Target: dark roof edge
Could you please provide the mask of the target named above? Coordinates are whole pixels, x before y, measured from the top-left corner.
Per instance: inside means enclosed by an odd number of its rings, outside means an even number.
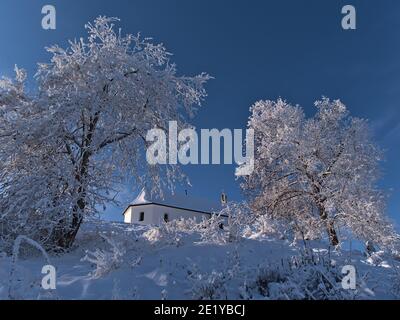
[[[211,215],[214,213],[209,212],[192,209],[180,207],[169,205],[159,203],[155,202],[147,202],[149,203],[137,204],[131,204],[127,206],[122,215],[124,216],[126,211],[130,208],[133,207],[149,205],[157,205],[170,208],[184,210],[200,213],[205,214]],[[229,216],[223,215],[220,216],[224,217],[228,217]]]

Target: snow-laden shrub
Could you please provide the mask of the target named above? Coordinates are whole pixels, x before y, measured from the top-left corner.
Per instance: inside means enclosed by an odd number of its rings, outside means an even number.
[[[242,292],[241,296],[250,299],[260,297],[273,300],[346,300],[353,299],[358,296],[365,297],[361,290],[361,285],[358,285],[357,290],[343,290],[342,283],[343,276],[340,269],[331,260],[324,257],[305,253],[301,255],[279,263],[270,264],[259,267],[255,273],[255,277],[252,281],[247,280],[241,288]]]
[[[107,221],[103,221],[97,218],[93,218],[85,220],[79,233],[77,236],[75,244],[78,250],[84,252],[88,249],[89,250],[96,248],[108,250],[110,245],[104,237],[111,239],[126,251],[137,251],[141,249],[141,244],[137,243],[140,237],[139,230],[127,224]]]
[[[199,265],[195,264],[190,265],[187,269],[187,281],[191,284],[191,288],[188,293],[192,299],[203,300],[220,300],[233,299],[237,298],[232,287],[232,283],[243,276],[244,271],[241,265],[239,252],[236,246],[235,250],[231,251],[223,260],[221,264],[220,269],[216,270],[207,271],[200,269]]]
[[[230,203],[219,212],[215,213],[208,219],[204,220],[198,225],[197,230],[201,237],[202,242],[218,244],[223,244],[241,241],[246,236],[250,236],[253,232],[251,228],[255,220],[254,216],[250,215],[250,210],[245,203]]]
[[[259,294],[263,296],[268,296],[269,294],[269,287],[271,283],[279,283],[284,281],[284,275],[279,267],[279,265],[270,265],[267,267],[262,267],[258,268],[254,282],[254,283]]]
[[[103,249],[97,249],[93,251],[86,250],[86,255],[82,259],[82,261],[87,261],[91,263],[95,264],[96,268],[90,275],[95,279],[101,278],[109,273],[113,270],[118,269],[122,263],[126,250],[122,244],[104,235],[100,235],[111,247],[111,251],[101,250]]]
[[[245,227],[243,232],[243,236],[247,238],[255,239],[273,235],[281,238],[281,234],[276,221],[274,221],[269,217],[265,215],[254,217],[254,221],[246,226]]]
[[[270,298],[273,299],[296,299],[319,300],[335,300],[352,299],[353,297],[350,291],[342,289],[342,275],[339,270],[328,261],[324,259],[318,260],[313,263],[308,263],[297,265],[291,269],[292,272],[287,274],[285,281],[276,283],[270,286]]]
[[[380,266],[383,262],[384,264],[386,253],[383,251],[376,251],[378,252],[374,252],[370,253],[367,259],[367,262],[375,266]]]
[[[199,235],[201,243],[216,244],[224,244],[237,242],[241,241],[245,238],[255,238],[264,235],[268,235],[276,234],[276,230],[269,219],[265,217],[256,217],[252,215],[249,207],[244,203],[234,203],[232,202],[218,212],[213,213],[209,219],[204,218],[199,222],[195,219],[178,219],[168,222],[164,222],[159,226],[154,226],[143,234],[143,237],[152,244],[163,244],[180,246],[182,241],[182,235],[185,233],[195,233]]]
[[[162,245],[166,245],[179,246],[182,244],[182,237],[180,228],[181,224],[178,222],[172,221],[167,223],[165,222],[159,226],[155,226],[150,229],[143,234],[143,237],[152,244]]]
[[[391,254],[394,260],[400,261],[400,251],[398,250],[393,250],[392,249]]]
[[[278,283],[285,281],[286,273],[282,269],[282,265],[275,263],[268,263],[268,264],[245,270],[242,270],[238,273],[244,278],[243,282],[239,287],[239,295],[240,299],[248,300],[255,299],[264,299],[270,295],[270,288],[271,284]]]
[[[221,215],[217,214],[213,214],[209,219],[205,219],[197,226],[197,230],[203,243],[224,244],[228,242],[228,236],[226,230],[223,228],[225,219]]]
[[[168,222],[170,228],[175,228],[179,231],[188,233],[195,232],[198,230],[198,224],[199,224],[196,219],[197,218],[190,218],[186,219],[184,218],[180,218],[178,219],[173,220],[170,222]]]
[[[164,288],[161,292],[161,300],[167,300],[168,298],[168,291],[165,289]]]
[[[223,244],[241,241],[244,237],[252,235],[255,232],[251,228],[255,220],[254,216],[251,215],[248,207],[243,203],[231,203],[220,211],[212,214],[210,218],[204,218],[200,223],[195,219],[178,219],[168,222],[164,222],[159,226],[154,226],[142,235],[144,238],[153,244],[163,244],[180,246],[182,241],[182,235],[185,233],[194,233],[198,234],[202,243],[215,244]]]
[[[195,273],[191,274],[189,278],[192,284],[191,295],[193,299],[198,300],[218,300],[227,299],[227,290],[225,285],[228,279],[226,273],[222,272],[217,272],[215,270],[208,274],[206,273]]]
[[[279,300],[349,300],[357,298],[369,298],[367,288],[362,280],[357,282],[356,290],[343,290],[341,268],[337,267],[328,257],[305,253],[298,256],[269,262],[255,267],[240,263],[240,258],[234,263],[228,259],[220,269],[207,272],[194,268],[188,271],[188,278],[192,284],[190,294],[195,299],[256,299]]]
[[[221,216],[227,216],[227,224],[224,228],[227,232],[227,242],[236,242],[242,240],[245,233],[254,222],[253,214],[252,216],[249,208],[246,203],[229,203],[220,213]]]
[[[36,191],[36,195],[28,195],[25,201],[28,202],[32,201],[31,207],[21,210],[6,203],[13,200],[1,190],[0,199],[0,207],[9,209],[5,212],[0,213],[0,246],[5,253],[11,255],[14,242],[21,234],[38,243],[47,251],[56,251],[60,249],[57,242],[57,231],[61,221],[66,221],[68,218],[66,213],[62,211],[65,208],[58,208],[54,210],[43,210],[39,208],[35,208],[35,201],[47,207],[47,197],[51,198],[46,191],[40,194]],[[32,252],[32,248],[24,244],[21,250],[22,255],[28,255]]]

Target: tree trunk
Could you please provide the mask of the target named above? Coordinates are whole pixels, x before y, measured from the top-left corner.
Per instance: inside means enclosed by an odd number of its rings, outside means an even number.
[[[323,205],[319,205],[318,207],[321,219],[325,224],[326,225],[326,229],[329,239],[331,245],[333,246],[337,246],[339,243],[339,241],[337,233],[335,229],[334,222],[328,218],[328,216]]]
[[[83,210],[85,209],[83,197],[80,197],[76,204],[72,210],[72,220],[70,224],[64,220],[60,221],[54,233],[55,242],[58,248],[65,249],[69,249],[73,244],[80,227],[83,220]]]
[[[67,228],[64,233],[59,239],[58,245],[63,248],[66,249],[70,248],[73,244],[75,240],[77,234],[80,228],[83,218],[84,211],[86,207],[86,181],[89,169],[90,158],[92,154],[90,150],[90,146],[92,141],[93,133],[95,127],[98,120],[98,115],[89,126],[89,132],[85,140],[84,146],[84,150],[82,153],[82,159],[75,175],[75,178],[79,185],[77,192],[79,196],[77,201],[72,210],[72,219],[71,223]]]
[[[332,246],[336,246],[339,244],[339,240],[335,229],[333,221],[328,221],[327,224],[327,232],[329,237],[330,243]]]
[[[62,248],[70,248],[74,242],[80,227],[83,220],[83,214],[86,207],[86,192],[85,181],[87,176],[89,165],[89,160],[90,154],[86,151],[83,156],[80,173],[76,175],[76,179],[80,184],[77,192],[79,195],[77,202],[72,211],[72,215],[73,215],[71,224],[68,229],[64,240],[66,245]]]

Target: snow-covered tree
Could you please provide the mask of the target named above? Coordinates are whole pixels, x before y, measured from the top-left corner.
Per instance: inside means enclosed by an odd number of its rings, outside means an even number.
[[[25,90],[24,85],[26,74],[23,70],[16,68],[15,82],[5,78],[0,81],[0,139],[2,147],[0,151],[0,239],[0,247],[9,251],[13,241],[21,234],[46,245],[49,242],[52,230],[64,213],[63,208],[67,197],[70,201],[71,194],[64,192],[63,158],[61,154],[46,138],[46,120],[43,116],[44,114],[34,97],[29,97]]]
[[[54,45],[47,49],[52,55],[50,63],[40,65],[36,76],[38,87],[34,94],[29,94],[23,85],[26,77],[24,70],[17,69],[16,80],[3,79],[0,83],[0,141],[2,148],[0,153],[1,195],[1,226],[16,230],[29,219],[37,221],[39,216],[50,220],[52,228],[43,233],[54,240],[59,247],[66,248],[71,246],[85,214],[96,212],[97,208],[114,198],[111,190],[126,177],[135,178],[137,182],[146,181],[154,188],[160,190],[161,184],[171,188],[176,180],[182,177],[177,168],[172,166],[157,167],[148,165],[145,159],[146,132],[154,127],[166,128],[169,120],[176,120],[182,127],[194,113],[206,94],[203,86],[210,77],[204,73],[194,77],[177,76],[175,65],[170,63],[170,55],[161,44],[154,45],[147,39],[132,35],[122,36],[114,27],[115,18],[99,17],[91,24],[86,25],[89,38],[71,42],[66,50]],[[16,225],[10,227],[9,220],[12,215]]]
[[[331,245],[339,245],[338,229],[351,230],[353,234],[363,239],[386,244],[394,239],[393,229],[384,214],[385,208],[385,195],[375,187],[379,176],[379,163],[383,155],[371,138],[368,122],[362,119],[351,117],[345,105],[338,100],[333,101],[324,98],[316,103],[317,113],[308,119],[300,106],[293,106],[280,99],[276,101],[259,101],[252,106],[248,126],[255,131],[255,167],[253,173],[243,181],[242,186],[245,192],[250,199],[253,210],[258,214],[264,214],[286,222],[297,234],[301,234],[304,238],[315,238],[327,231]]]

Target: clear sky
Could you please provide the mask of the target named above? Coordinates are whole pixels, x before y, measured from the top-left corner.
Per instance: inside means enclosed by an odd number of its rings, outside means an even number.
[[[294,104],[301,104],[309,115],[314,113],[313,101],[324,95],[333,98],[340,98],[348,107],[353,115],[370,119],[375,129],[377,142],[387,150],[383,170],[384,176],[380,185],[391,193],[388,210],[391,217],[400,225],[400,172],[399,168],[400,154],[400,0],[365,1],[355,0],[340,1],[302,0],[248,0],[244,1],[212,0],[56,0],[37,1],[31,0],[0,0],[0,75],[11,75],[14,64],[27,69],[32,77],[36,69],[36,62],[47,62],[49,57],[43,47],[58,43],[65,47],[68,39],[78,38],[85,35],[84,24],[100,15],[115,16],[121,19],[120,25],[127,34],[140,32],[145,36],[153,37],[155,42],[162,42],[173,55],[173,61],[177,63],[179,72],[183,74],[192,75],[205,71],[215,77],[207,87],[209,96],[193,122],[199,128],[244,128],[249,114],[249,108],[255,100],[283,98]],[[240,200],[240,191],[235,180],[233,166],[203,166],[185,167],[193,185],[190,193],[207,198],[217,198],[223,189],[230,199]],[[357,31],[344,31],[341,27],[341,8],[347,4],[355,5],[357,12]],[[41,29],[41,7],[46,4],[55,5],[57,12],[57,30],[46,30]],[[120,221],[121,208],[108,208],[106,218]],[[136,193],[130,188],[120,198],[124,204],[132,200]]]

